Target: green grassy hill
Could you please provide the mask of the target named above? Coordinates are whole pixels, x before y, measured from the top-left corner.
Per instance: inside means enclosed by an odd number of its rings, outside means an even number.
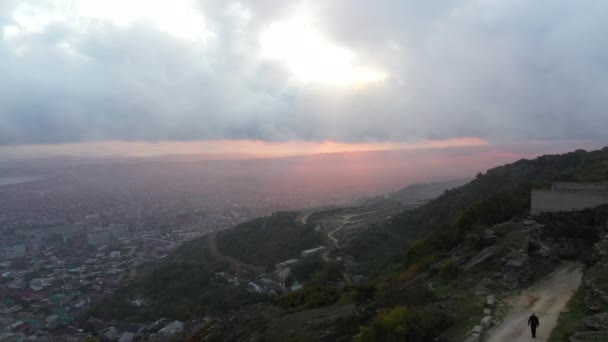
[[[389,263],[402,261],[409,245],[414,240],[433,234],[427,241],[428,249],[449,249],[462,241],[466,233],[478,227],[486,227],[509,219],[514,216],[526,214],[530,204],[530,189],[547,187],[554,181],[572,181],[591,182],[608,181],[608,147],[601,150],[588,152],[579,150],[561,155],[547,155],[531,160],[522,159],[516,162],[491,169],[484,173],[480,173],[470,182],[463,186],[445,191],[443,195],[413,210],[405,212],[395,218],[389,223],[374,225],[354,238],[345,249],[347,254],[354,255],[363,266],[363,270],[376,273]]]
[[[274,269],[275,263],[300,256],[300,251],[316,247],[322,242],[321,235],[314,230],[314,225],[296,222],[298,212],[278,212],[269,216],[256,219],[237,226],[232,229],[219,232],[217,238],[218,248],[221,254],[236,258],[244,262],[262,266],[269,270]]]
[[[608,148],[589,152],[580,150],[562,155],[550,155],[497,167],[477,175],[475,179],[463,186],[446,191],[439,197],[415,209],[405,211],[389,220],[371,222],[367,230],[363,230],[347,241],[342,253],[353,257],[360,266],[361,273],[368,275],[369,283],[341,289],[334,297],[348,303],[374,303],[380,307],[391,308],[398,304],[398,311],[389,311],[374,318],[368,328],[377,332],[405,320],[414,323],[430,317],[442,317],[437,321],[433,320],[428,329],[444,329],[451,320],[433,307],[433,295],[424,290],[427,284],[417,285],[416,279],[448,256],[454,247],[465,244],[474,250],[481,232],[488,227],[516,216],[525,216],[529,207],[530,189],[547,186],[553,181],[608,181]],[[253,296],[242,288],[235,291],[211,287],[209,279],[214,272],[228,268],[233,259],[269,270],[273,268],[274,263],[297,256],[301,250],[318,246],[324,237],[314,230],[314,223],[303,224],[297,220],[297,212],[282,212],[248,222],[215,235],[216,250],[211,249],[209,237],[192,241],[176,249],[165,259],[155,263],[137,279],[91,311],[92,315],[107,318],[149,321],[165,316],[183,319],[197,315],[226,312],[265,299]],[[136,298],[141,298],[148,302],[145,309],[135,309],[127,303]],[[360,319],[367,320],[357,307],[353,312]],[[343,331],[344,336],[352,336],[357,331]],[[453,273],[446,267],[446,277]],[[466,305],[456,305],[466,312]]]
[[[185,319],[191,316],[203,316],[207,314],[217,314],[238,308],[246,304],[267,300],[264,297],[247,292],[245,284],[238,288],[212,286],[211,280],[215,272],[226,271],[235,272],[237,266],[242,274],[260,273],[265,270],[273,270],[276,262],[299,256],[301,250],[316,247],[320,241],[320,234],[308,225],[296,223],[297,212],[278,212],[269,216],[255,219],[236,226],[234,228],[188,242],[171,252],[165,259],[159,260],[148,266],[139,277],[113,295],[92,308],[87,315],[108,319],[136,321],[153,321],[167,316],[179,319]],[[144,300],[145,306],[135,307],[130,302],[136,299]],[[213,237],[217,246],[217,252],[210,248]],[[235,258],[239,261],[238,266],[233,265]]]

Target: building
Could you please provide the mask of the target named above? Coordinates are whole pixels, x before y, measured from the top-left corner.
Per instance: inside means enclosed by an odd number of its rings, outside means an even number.
[[[574,211],[585,209],[608,203],[608,183],[587,183],[565,182],[553,182],[551,189],[533,189],[531,196],[531,214],[536,215],[545,212]]]
[[[298,259],[290,259],[276,264],[275,266],[277,271],[283,270],[289,268],[293,265],[298,262]]]
[[[129,239],[131,236],[130,237],[129,226],[126,224],[110,224],[109,229],[113,238],[119,240]]]
[[[11,245],[7,245],[0,247],[0,259],[12,259],[16,258],[23,257],[26,255],[26,245],[24,244],[15,244]]]
[[[98,230],[94,230],[87,232],[87,243],[90,245],[99,245],[108,244],[110,239],[111,234],[110,230],[104,229],[96,229]]]

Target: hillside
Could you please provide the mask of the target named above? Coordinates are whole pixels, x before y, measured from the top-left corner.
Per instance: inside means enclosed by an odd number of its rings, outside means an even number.
[[[512,292],[538,281],[560,265],[560,260],[576,260],[588,264],[594,263],[592,250],[605,228],[603,222],[587,220],[597,214],[595,210],[578,217],[580,225],[568,224],[570,217],[540,218],[542,225],[523,223],[528,215],[530,190],[558,180],[579,181],[608,181],[608,148],[590,152],[580,150],[562,155],[552,155],[496,167],[478,175],[466,185],[453,189],[447,188],[438,198],[417,207],[400,206],[393,200],[366,203],[359,207],[323,209],[306,213],[279,213],[258,219],[180,247],[165,260],[156,264],[122,292],[123,299],[139,295],[148,300],[156,313],[180,318],[212,315],[221,318],[202,328],[194,340],[239,340],[252,336],[280,341],[286,335],[299,337],[293,340],[349,340],[358,333],[361,341],[401,340],[399,324],[412,324],[420,326],[408,337],[412,341],[422,341],[437,337],[449,341],[462,340],[482,316],[486,293],[495,295],[500,302],[493,322],[498,323],[506,308],[503,300]],[[320,245],[328,247],[308,272],[304,289],[278,298],[255,295],[242,286],[233,291],[229,288],[209,285],[214,272],[229,270],[252,279],[268,277],[274,263],[298,256],[299,251]],[[166,279],[182,285],[150,287],[154,279]],[[507,272],[502,265],[526,265],[526,272]],[[260,315],[253,317],[246,303],[265,302],[253,310]],[[132,314],[120,316],[149,320],[151,315],[137,314],[130,308]],[[225,316],[220,313],[237,308],[243,308]],[[354,274],[365,280],[355,285]],[[294,269],[305,269],[302,260]],[[210,302],[216,303],[217,310],[211,310]],[[103,309],[94,313],[103,317]],[[604,284],[600,273],[598,283]]]
[[[352,239],[346,249],[361,260],[389,254],[387,250],[393,248],[393,265],[379,267],[375,277],[365,285],[354,289],[349,296],[360,302],[358,314],[370,323],[359,331],[358,340],[363,341],[409,340],[422,341],[436,339],[450,341],[462,341],[474,326],[484,319],[484,308],[487,294],[496,298],[487,326],[498,325],[507,313],[509,301],[513,293],[542,280],[551,272],[560,268],[561,260],[579,261],[591,266],[585,274],[584,284],[589,284],[573,300],[574,309],[558,320],[560,329],[553,332],[551,341],[564,341],[578,331],[597,330],[605,318],[590,315],[604,310],[606,303],[598,294],[605,282],[606,251],[597,249],[606,244],[598,243],[608,231],[605,218],[608,211],[606,206],[578,213],[541,216],[538,223],[525,223],[529,204],[530,188],[546,186],[557,180],[580,181],[608,181],[608,149],[592,152],[578,151],[558,156],[546,156],[533,160],[524,160],[490,170],[463,187],[449,191],[427,204],[399,215],[386,224],[374,226]],[[404,230],[411,234],[411,230],[427,231],[428,237],[415,243],[409,250],[395,242],[395,237],[404,236]],[[579,336],[602,336],[600,332],[581,332]],[[368,307],[381,310],[376,314],[369,314]],[[581,295],[587,304],[576,303]]]
[[[276,262],[298,257],[301,251],[318,246],[321,242],[321,234],[315,231],[311,224],[301,224],[296,220],[298,212],[278,212],[266,217],[256,219],[242,224],[230,230],[219,232],[217,238],[220,253],[240,260],[244,262],[262,266],[268,270],[272,270]]]
[[[420,236],[434,232],[433,248],[451,248],[461,241],[466,230],[474,226],[486,227],[507,220],[514,216],[526,214],[530,204],[530,193],[532,188],[548,187],[553,181],[570,181],[595,182],[608,180],[608,147],[601,150],[588,152],[579,150],[561,155],[547,155],[531,160],[523,159],[513,163],[493,168],[484,173],[478,173],[475,179],[463,186],[445,191],[443,195],[413,210],[402,213],[383,225],[377,225],[357,236],[345,248],[347,253],[355,255],[363,262],[374,259],[379,255],[384,255],[383,261],[398,260],[404,256],[405,246],[393,244],[394,239],[400,239],[403,235]],[[371,268],[378,268],[378,263],[374,263]]]
[[[337,216],[344,212],[354,211],[365,216],[361,224],[366,227],[369,222],[383,219],[386,212],[400,212],[418,203],[432,199],[444,189],[463,183],[463,181],[451,181],[444,183],[435,183],[410,186],[397,192],[399,200],[393,199],[393,195],[369,199],[358,207],[323,209],[319,212],[278,212],[243,223],[228,230],[221,231],[189,242],[171,252],[166,258],[145,267],[138,276],[114,295],[95,305],[84,317],[91,316],[107,320],[119,320],[135,322],[152,321],[165,316],[178,319],[220,314],[250,303],[270,300],[268,296],[250,293],[247,287],[249,281],[271,273],[278,262],[299,257],[301,251],[323,245],[330,245],[324,225],[316,223],[316,218]],[[335,267],[323,261],[298,265],[295,272],[305,279],[324,279],[335,278]],[[401,246],[414,240],[417,236],[410,236],[404,241],[394,240]],[[136,299],[144,302],[144,306],[136,307],[131,304]],[[222,279],[214,279],[217,272],[225,274]],[[373,214],[380,208],[379,214]]]

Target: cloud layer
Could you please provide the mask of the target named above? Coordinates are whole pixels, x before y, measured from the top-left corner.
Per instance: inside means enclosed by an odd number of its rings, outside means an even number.
[[[604,41],[608,33],[608,1],[526,0],[501,1],[487,0],[442,1],[440,5],[417,1],[293,1],[258,0],[254,1],[167,1],[11,0],[0,3],[0,144],[46,144],[108,140],[196,140],[249,139],[271,141],[326,141],[355,142],[436,140],[475,137],[497,142],[531,140],[603,139],[608,122],[605,100],[608,96],[608,46]],[[275,49],[285,45],[290,50],[269,56],[260,37],[277,23],[285,23],[291,29]],[[375,69],[387,76],[372,82],[355,82],[346,72]],[[339,74],[342,59],[349,64]]]

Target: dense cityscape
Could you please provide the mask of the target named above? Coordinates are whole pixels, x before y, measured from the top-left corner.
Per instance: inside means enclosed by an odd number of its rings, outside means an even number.
[[[170,204],[158,204],[150,208],[142,205],[122,206],[115,208],[101,208],[96,212],[85,211],[79,212],[77,207],[69,211],[69,215],[61,216],[50,210],[45,214],[37,215],[25,208],[21,210],[3,210],[1,216],[2,242],[0,246],[1,267],[0,286],[0,324],[3,328],[2,341],[12,338],[19,340],[24,336],[34,336],[34,340],[50,336],[77,336],[83,330],[76,327],[75,319],[94,302],[113,293],[123,282],[134,278],[142,265],[165,256],[167,252],[182,242],[215,230],[225,229],[247,218],[247,214],[229,207],[226,211],[213,214],[205,214],[178,209]],[[14,204],[22,196],[26,196],[20,187],[35,185],[25,183],[17,185],[7,185],[2,188],[3,198]]]

